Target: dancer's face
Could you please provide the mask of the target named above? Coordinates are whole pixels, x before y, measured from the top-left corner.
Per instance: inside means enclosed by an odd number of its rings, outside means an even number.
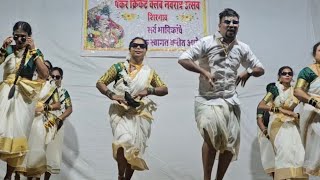
[[[146,51],[146,46],[143,40],[139,39],[135,39],[137,40],[134,40],[133,45],[130,49],[131,58],[132,57],[140,59],[143,59],[145,55],[147,50]]]
[[[229,40],[231,40],[235,39],[238,31],[239,25],[239,19],[237,17],[233,16],[227,16],[222,18],[220,23],[219,26],[219,31],[223,37]]]
[[[316,50],[315,56],[314,57],[316,61],[316,63],[320,64],[320,45],[319,45]]]
[[[291,82],[293,78],[293,72],[288,68],[284,68],[286,69],[283,69],[280,75],[279,80],[281,83],[291,83]]]
[[[62,77],[58,70],[55,70],[51,72],[51,76],[53,80],[54,79],[57,86],[60,87],[61,85],[61,84]]]
[[[16,44],[17,48],[21,48],[25,46],[26,46],[26,41],[29,36],[28,36],[27,32],[26,32],[20,28],[19,28],[13,32],[13,38]]]

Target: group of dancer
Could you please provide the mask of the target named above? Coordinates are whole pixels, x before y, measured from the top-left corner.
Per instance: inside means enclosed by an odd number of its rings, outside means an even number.
[[[314,59],[314,63],[302,69],[299,73],[297,78],[296,85],[292,84],[294,72],[291,67],[287,66],[281,67],[278,72],[278,78],[276,82],[268,84],[266,88],[267,92],[265,96],[258,105],[257,116],[257,121],[259,128],[258,137],[260,148],[262,164],[265,171],[267,173],[277,180],[288,179],[308,179],[308,175],[316,176],[320,176],[320,156],[319,152],[320,144],[320,85],[320,41],[313,46],[312,54]],[[302,101],[302,110],[298,113],[294,111],[295,107]]]
[[[42,52],[34,46],[30,24],[24,22],[17,22],[13,28],[13,37],[8,37],[4,42],[0,50],[0,60],[4,68],[4,76],[0,88],[0,159],[7,163],[7,172],[4,180],[10,180],[14,171],[18,180],[21,173],[30,179],[34,178],[39,179],[41,175],[45,173],[45,179],[49,179],[51,173],[59,173],[61,160],[61,150],[64,129],[63,122],[72,112],[72,106],[69,94],[60,84],[64,74],[60,67],[53,67],[49,61],[44,61]],[[240,102],[237,96],[236,89],[238,85],[244,86],[251,76],[258,77],[264,75],[264,68],[262,64],[252,51],[249,46],[236,38],[239,26],[239,16],[237,12],[229,8],[220,12],[218,30],[213,35],[202,38],[180,55],[178,62],[186,70],[199,74],[199,91],[195,98],[195,118],[199,131],[203,138],[202,152],[203,172],[203,180],[210,180],[217,152],[219,155],[218,168],[215,180],[222,180],[232,160],[236,160],[238,156],[240,143]],[[305,68],[299,73],[296,85],[292,86],[293,72],[292,67],[284,66],[279,69],[277,82],[266,85],[267,93],[258,106],[257,121],[260,129],[259,138],[262,162],[266,172],[272,175],[275,180],[294,179],[308,179],[308,175],[320,176],[320,124],[320,91],[319,87],[320,79],[320,42],[313,47],[313,55],[315,63]],[[153,113],[157,108],[157,104],[149,98],[153,96],[164,96],[168,94],[168,88],[155,71],[143,62],[148,48],[147,40],[137,36],[129,44],[129,55],[126,60],[113,64],[101,78],[97,81],[96,86],[101,93],[112,100],[109,110],[109,117],[113,135],[113,156],[118,166],[118,180],[130,180],[135,170],[147,170],[148,166],[143,157],[150,136]],[[303,110],[300,114],[293,111],[299,102],[303,102]],[[237,71],[241,64],[245,69],[239,75]],[[16,45],[10,45],[14,39]]]
[[[53,67],[50,61],[44,59],[42,52],[35,46],[32,35],[32,28],[27,22],[19,21],[13,27],[13,34],[4,40],[3,44],[0,49],[0,62],[3,66],[4,70],[3,75],[3,80],[0,85],[0,159],[7,163],[7,171],[4,180],[11,180],[13,173],[15,173],[15,180],[20,179],[20,175],[24,175],[29,179],[40,179],[41,175],[45,174],[44,179],[49,180],[51,175],[59,173],[61,164],[64,129],[63,123],[72,112],[72,104],[68,91],[61,86],[63,75],[63,70],[58,67]]]

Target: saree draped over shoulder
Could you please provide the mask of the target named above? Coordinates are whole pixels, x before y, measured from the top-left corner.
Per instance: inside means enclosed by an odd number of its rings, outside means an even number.
[[[0,159],[6,161],[10,166],[15,167],[21,165],[27,152],[29,151],[28,139],[32,123],[34,117],[35,105],[40,91],[43,83],[31,80],[36,67],[36,65],[34,61],[35,57],[30,55],[30,51],[28,51],[24,65],[18,78],[16,84],[16,89],[13,97],[9,100],[8,95],[13,84],[22,59],[22,53],[13,53],[13,47],[9,46],[7,50],[7,56],[1,62],[4,68],[3,77],[3,81],[0,85],[0,155]],[[37,60],[42,60],[42,58],[38,58]],[[42,53],[38,50],[39,54]]]

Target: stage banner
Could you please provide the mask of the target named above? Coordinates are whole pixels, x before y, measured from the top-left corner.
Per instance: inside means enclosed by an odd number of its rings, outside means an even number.
[[[121,57],[128,55],[128,47],[130,40],[137,36],[145,38],[148,43],[148,57],[175,57],[180,56],[181,52],[193,44],[202,37],[207,35],[207,25],[206,0],[84,0],[84,15],[82,49],[82,56],[98,56]]]

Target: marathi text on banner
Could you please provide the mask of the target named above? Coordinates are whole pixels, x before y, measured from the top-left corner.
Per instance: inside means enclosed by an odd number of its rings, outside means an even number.
[[[128,51],[127,47],[131,39],[137,36],[145,38],[149,46],[148,52],[161,52],[166,51],[166,54],[172,52],[184,50],[193,44],[202,37],[207,34],[206,23],[206,4],[205,0],[102,0],[85,0],[83,43],[83,54],[90,56],[102,55],[109,56],[116,56],[119,54],[123,55],[123,51]]]

